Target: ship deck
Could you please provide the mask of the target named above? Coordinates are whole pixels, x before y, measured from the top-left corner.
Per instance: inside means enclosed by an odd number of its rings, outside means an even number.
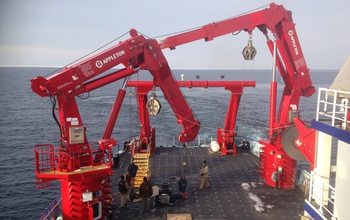
[[[276,219],[293,220],[299,219],[304,210],[304,194],[302,190],[298,188],[291,190],[282,190],[267,186],[259,176],[258,158],[248,151],[240,150],[238,154],[234,156],[230,155],[221,155],[210,152],[209,148],[205,147],[192,147],[180,148],[176,147],[164,148],[156,148],[155,154],[151,158],[151,167],[152,171],[151,182],[153,186],[162,187],[162,182],[168,182],[173,195],[180,194],[178,187],[178,181],[182,173],[185,173],[187,181],[187,199],[181,199],[172,204],[155,205],[156,212],[145,212],[140,215],[140,202],[127,202],[126,208],[120,209],[120,194],[115,196],[114,203],[116,208],[114,212],[114,219],[170,219],[168,214],[173,214],[174,219],[247,219],[251,220],[260,219],[267,219],[272,220]],[[126,173],[131,157],[130,153],[126,152],[120,156],[120,166],[115,169],[115,173],[113,177],[113,186],[115,193],[117,190],[116,183],[121,175]],[[208,179],[211,186],[202,190],[198,190],[201,180],[199,172],[205,159],[210,170]],[[189,218],[179,214],[188,214]],[[186,162],[185,166],[182,162]]]

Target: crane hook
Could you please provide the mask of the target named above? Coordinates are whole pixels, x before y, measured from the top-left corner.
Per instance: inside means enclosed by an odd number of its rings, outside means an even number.
[[[257,52],[256,48],[252,45],[252,39],[251,35],[249,36],[248,45],[243,49],[242,54],[245,60],[253,60],[255,57],[257,53]]]

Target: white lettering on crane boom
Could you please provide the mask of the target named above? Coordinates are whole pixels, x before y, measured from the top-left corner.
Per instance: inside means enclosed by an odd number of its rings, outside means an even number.
[[[299,53],[297,45],[294,37],[294,33],[293,30],[289,30],[288,33],[288,34],[290,37],[292,44],[295,54],[296,55],[300,54]]]
[[[102,60],[97,60],[95,64],[97,68],[102,68],[104,64],[106,64],[111,61],[120,57],[121,57],[121,56],[126,54],[124,50],[120,50],[122,51],[119,51],[115,53],[110,56],[109,56],[101,61]]]

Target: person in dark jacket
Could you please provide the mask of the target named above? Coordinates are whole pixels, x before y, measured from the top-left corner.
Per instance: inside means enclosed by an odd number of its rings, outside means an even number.
[[[121,175],[120,180],[118,182],[118,189],[120,193],[121,197],[121,203],[120,208],[125,208],[125,204],[128,196],[128,192],[131,187],[125,180],[125,179],[124,175]]]
[[[185,173],[184,175],[183,173],[178,183],[179,187],[179,191],[181,192],[183,200],[184,199],[186,198],[186,193],[187,181],[185,177]]]
[[[135,177],[137,173],[138,167],[133,161],[128,167],[127,169],[128,171],[129,176],[130,174],[131,180],[131,184],[134,185]]]
[[[138,168],[138,167],[133,161],[128,167],[128,171],[131,177],[134,178],[136,175]]]
[[[150,197],[152,196],[153,192],[152,186],[150,182],[146,179],[148,178],[146,177],[143,178],[143,183],[141,183],[139,190],[139,194],[142,199],[142,208],[141,213],[143,213],[145,211],[150,211]]]

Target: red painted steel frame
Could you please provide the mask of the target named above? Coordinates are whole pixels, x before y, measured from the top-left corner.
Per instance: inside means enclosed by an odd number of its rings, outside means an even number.
[[[184,142],[194,141],[200,127],[199,121],[195,119],[194,115],[178,87],[165,58],[156,41],[152,39],[146,39],[132,30],[130,32],[131,38],[94,56],[61,71],[47,78],[37,77],[31,80],[31,89],[40,96],[45,97],[50,96],[54,103],[59,105],[52,108],[58,110],[60,131],[60,142],[59,151],[55,157],[51,157],[50,160],[58,160],[59,168],[63,175],[56,172],[57,167],[52,167],[50,172],[41,173],[37,175],[39,187],[43,183],[58,179],[61,179],[61,192],[69,197],[62,196],[63,215],[68,219],[78,218],[83,219],[93,219],[91,202],[103,203],[101,220],[105,217],[105,209],[110,206],[109,197],[105,195],[110,190],[108,185],[100,183],[96,189],[96,182],[109,182],[113,167],[108,163],[104,169],[93,169],[98,165],[94,163],[94,155],[104,159],[113,152],[111,147],[107,150],[100,144],[98,155],[93,154],[86,136],[86,128],[83,123],[75,98],[83,93],[88,92],[133,74],[140,69],[148,70],[162,90],[174,112],[179,119],[178,123],[185,128],[179,135],[179,141]],[[111,135],[125,94],[125,90],[120,90],[113,106],[104,132],[100,141],[102,144],[107,140],[112,143]],[[96,79],[101,73],[119,64],[123,64],[125,68]],[[84,167],[92,167],[92,170],[85,170],[79,174],[80,179],[70,180],[74,172]],[[93,196],[92,200],[82,202],[83,191],[90,191]],[[43,163],[42,158],[48,152],[38,151],[37,164]],[[86,208],[76,208],[80,206]]]
[[[302,121],[298,118],[294,118],[295,124],[300,136],[294,141],[296,146],[304,156],[311,166],[310,169],[313,170],[314,166],[315,154],[316,134],[316,130],[308,126]]]
[[[243,30],[251,34],[256,27],[266,36],[268,46],[273,52],[273,43],[267,36],[269,29],[274,36],[278,52],[276,65],[284,81],[285,85],[276,117],[271,122],[269,140],[259,142],[264,145],[261,157],[261,168],[262,176],[268,185],[275,185],[276,181],[271,180],[275,173],[278,172],[278,188],[293,188],[295,183],[295,161],[287,156],[284,152],[281,145],[281,136],[285,128],[293,124],[289,114],[293,111],[298,112],[300,96],[310,96],[315,92],[298,38],[290,11],[285,10],[283,6],[272,3],[269,8],[206,25],[198,29],[169,37],[159,42],[153,39],[147,39],[132,29],[130,33],[130,38],[104,51],[63,70],[48,78],[38,77],[31,80],[31,89],[41,97],[50,97],[58,103],[60,134],[60,149],[56,157],[50,157],[51,160],[59,161],[64,175],[39,173],[37,177],[43,181],[61,179],[62,185],[62,194],[67,193],[69,197],[63,196],[62,202],[64,214],[67,219],[80,218],[93,219],[91,201],[84,203],[88,209],[82,208],[81,199],[83,190],[93,191],[94,199],[104,203],[103,208],[110,202],[104,201],[103,196],[109,189],[108,185],[101,184],[99,190],[103,191],[99,194],[95,185],[99,182],[107,182],[111,173],[111,167],[106,163],[107,168],[99,175],[101,171],[93,170],[82,173],[79,180],[68,180],[72,177],[69,172],[88,166],[95,166],[90,147],[85,134],[86,128],[82,122],[75,99],[79,95],[97,88],[132,74],[140,69],[147,70],[153,75],[154,81],[161,89],[178,119],[178,123],[184,128],[178,138],[180,142],[189,142],[194,140],[200,128],[200,123],[194,116],[171,73],[169,66],[161,50],[166,48],[175,49],[176,46],[202,39],[209,41],[216,37]],[[115,105],[116,110],[112,112],[103,137],[109,139],[105,142],[113,143],[110,137],[113,124],[119,110],[120,101],[116,100]],[[104,72],[120,64],[124,65],[125,69],[113,73],[107,76],[91,81]],[[83,136],[79,143],[71,142],[72,136],[72,129],[80,132]],[[235,96],[235,105],[231,107],[236,110],[240,100]],[[42,151],[38,151],[38,158],[49,153]],[[230,130],[233,122],[227,119],[227,125]],[[102,142],[99,150],[106,154]],[[79,206],[74,205],[69,199],[73,199]],[[37,159],[37,164],[43,163],[42,159]],[[57,167],[51,167],[53,172]],[[105,217],[103,211],[101,219]],[[232,114],[237,113],[232,109]]]
[[[224,123],[224,129],[218,128],[217,140],[221,148],[223,154],[237,154],[237,148],[234,142],[234,139],[236,135],[234,130],[239,104],[240,99],[243,92],[243,87],[255,87],[256,83],[255,81],[178,81],[177,83],[179,87],[186,87],[190,88],[195,87],[201,87],[205,88],[212,87],[222,87],[227,90],[231,91],[231,95]],[[154,86],[158,86],[157,82],[149,81],[129,81],[127,84],[128,87],[136,87],[136,94],[137,92],[140,120],[140,124],[142,124],[142,130],[140,134],[140,140],[145,139],[149,140],[150,128],[150,121],[148,112],[146,108],[147,98],[147,94]],[[151,153],[154,152],[155,145],[153,144],[151,149]]]
[[[280,150],[284,154],[280,141],[284,130],[293,124],[291,116],[296,113],[299,114],[299,100],[301,96],[309,97],[316,91],[312,83],[300,44],[292,17],[291,12],[286,10],[282,5],[271,3],[269,8],[247,14],[218,22],[214,22],[197,29],[168,37],[160,42],[160,47],[163,49],[169,48],[172,50],[180,45],[203,39],[206,41],[210,41],[217,37],[243,30],[252,35],[254,29],[257,28],[266,36],[268,46],[272,54],[274,54],[274,42],[268,38],[268,30],[272,33],[275,38],[278,53],[277,54],[276,65],[284,81],[285,85],[281,99],[277,116],[272,108],[269,123],[269,139],[266,141],[260,141],[264,146],[268,146],[275,152]],[[274,172],[270,172],[266,167],[273,167],[279,164],[277,161],[282,160],[284,164],[292,164],[285,167],[279,174],[281,176],[280,181],[287,181],[281,184],[281,188],[294,188],[295,182],[287,180],[296,178],[291,174],[295,168],[295,161],[286,155],[282,158],[275,158],[282,156],[279,154],[272,157],[269,155],[262,156],[261,165],[261,173],[265,181],[268,185],[275,186],[275,182],[271,183],[271,177]],[[270,101],[275,102],[276,92],[272,91],[271,97]],[[269,150],[261,151],[268,152]]]

